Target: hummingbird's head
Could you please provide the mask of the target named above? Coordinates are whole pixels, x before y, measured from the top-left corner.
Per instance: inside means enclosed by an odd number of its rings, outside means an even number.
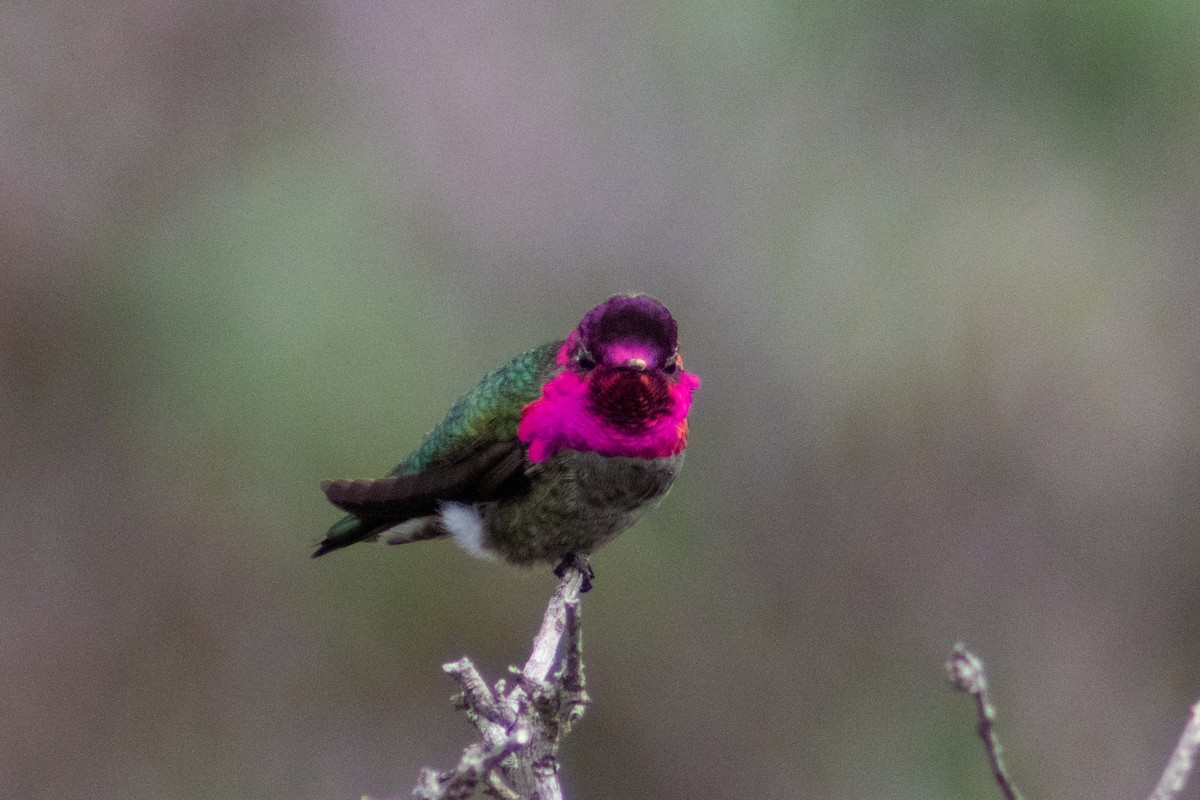
[[[647,429],[672,412],[677,402],[672,390],[684,375],[677,347],[677,325],[671,314],[661,302],[647,295],[616,295],[589,311],[568,339],[562,351],[566,368],[581,379],[580,389],[599,420],[618,429],[632,433]]]
[[[518,429],[518,437],[529,446],[529,458],[538,463],[562,448],[596,452],[606,456],[657,458],[676,455],[687,446],[687,417],[693,391],[700,385],[697,376],[685,372],[677,348],[677,324],[664,305],[649,295],[616,295],[588,311],[557,352],[557,363],[562,371],[543,386],[541,396],[525,407]]]
[[[650,295],[616,295],[590,310],[583,318],[568,341],[567,355],[576,370],[587,372],[595,368],[629,369],[641,372],[662,371],[669,375],[678,372],[677,324],[666,307]]]

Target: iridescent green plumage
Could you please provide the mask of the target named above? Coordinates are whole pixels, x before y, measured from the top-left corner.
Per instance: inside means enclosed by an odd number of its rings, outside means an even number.
[[[515,439],[523,408],[538,397],[543,384],[561,369],[555,363],[556,355],[564,342],[560,341],[552,342],[526,352],[484,376],[476,386],[457,400],[441,423],[428,433],[414,452],[394,470],[392,474],[413,474],[434,464],[453,462],[490,443]]]

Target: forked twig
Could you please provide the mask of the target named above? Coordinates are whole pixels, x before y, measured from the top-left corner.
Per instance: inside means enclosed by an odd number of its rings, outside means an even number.
[[[478,790],[502,800],[536,797],[542,800],[562,800],[562,791],[558,776],[557,750],[562,739],[582,716],[589,699],[584,688],[579,596],[584,577],[576,567],[565,568],[547,608],[527,661],[522,668],[510,668],[514,674],[509,687],[503,677],[490,687],[467,657],[442,667],[458,681],[461,691],[455,700],[480,733],[480,741],[467,746],[456,768],[442,773],[425,768],[412,794],[423,800],[463,800]],[[558,656],[564,633],[568,639],[564,655]],[[556,664],[561,666],[552,676],[550,672]]]

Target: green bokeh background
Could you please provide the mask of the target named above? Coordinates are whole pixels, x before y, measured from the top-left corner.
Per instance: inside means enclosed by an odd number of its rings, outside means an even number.
[[[1135,797],[1148,793],[1200,688],[1200,315],[1200,6],[1192,2],[645,3],[116,2],[98,8],[74,2],[9,3],[0,9],[0,500],[0,796],[30,798],[343,798],[407,795],[421,766],[450,767],[472,730],[450,707],[440,664],[468,653],[492,677],[523,658],[554,579],[472,560],[444,542],[393,550],[362,546],[313,563],[308,547],[336,517],[316,489],[320,480],[389,470],[480,374],[528,346],[565,334],[585,310],[615,291],[651,291],[675,311],[688,368],[701,376],[686,472],[662,508],[594,557],[599,582],[584,604],[592,708],[561,757],[571,798],[944,798],[995,797],[967,701],[945,685],[940,664],[960,637],[987,659],[1012,769],[1033,798]]]

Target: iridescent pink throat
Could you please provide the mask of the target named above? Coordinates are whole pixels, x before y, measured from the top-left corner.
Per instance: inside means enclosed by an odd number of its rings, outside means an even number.
[[[686,448],[688,432],[687,416],[693,392],[700,384],[699,377],[680,370],[677,381],[669,385],[671,401],[667,412],[655,419],[643,429],[631,432],[610,424],[593,406],[589,398],[589,385],[585,377],[568,370],[547,382],[539,398],[526,406],[518,427],[518,438],[528,446],[528,457],[535,462],[545,461],[561,449],[595,452],[603,456],[615,457],[660,458],[678,454]],[[558,359],[560,364],[567,363],[566,344]]]

